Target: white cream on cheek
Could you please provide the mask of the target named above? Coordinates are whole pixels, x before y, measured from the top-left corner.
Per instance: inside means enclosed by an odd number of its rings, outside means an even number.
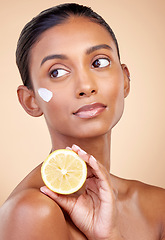
[[[49,102],[53,96],[53,93],[49,90],[45,88],[39,88],[38,91],[39,96],[46,102]]]

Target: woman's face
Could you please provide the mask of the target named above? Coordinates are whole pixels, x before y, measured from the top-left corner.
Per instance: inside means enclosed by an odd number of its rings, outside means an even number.
[[[30,73],[34,89],[36,100],[45,117],[51,135],[56,134],[63,136],[82,138],[98,136],[107,133],[118,121],[122,114],[124,105],[125,89],[128,79],[125,72],[120,64],[115,44],[107,30],[101,26],[83,17],[71,17],[66,23],[53,27],[42,34],[39,40],[32,48],[30,58]],[[46,100],[44,93],[48,97]]]

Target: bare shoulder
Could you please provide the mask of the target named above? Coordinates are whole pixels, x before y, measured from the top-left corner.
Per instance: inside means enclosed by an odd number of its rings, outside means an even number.
[[[162,215],[163,214],[165,218],[165,189],[158,187],[146,184],[141,182],[135,181],[134,185],[136,190],[138,194],[139,202],[141,202],[142,206],[146,207],[145,208],[145,209],[152,210],[152,213],[156,216]]]
[[[113,175],[112,178],[115,187],[117,187],[117,190],[119,202],[119,206],[122,211],[120,211],[120,219],[122,219],[124,223],[126,222],[134,228],[134,224],[139,227],[139,231],[145,233],[147,237],[149,232],[152,237],[151,239],[158,239],[165,240],[165,189],[158,187],[146,184],[142,182],[134,180],[129,180],[117,177]]]
[[[135,181],[133,181],[132,187],[136,188],[135,189],[135,195],[137,195],[137,201],[139,205],[140,209],[142,213],[145,217],[147,221],[153,223],[153,225],[157,228],[159,233],[160,233],[160,239],[165,239],[165,189],[158,187],[146,184],[141,182]]]
[[[0,239],[7,240],[16,240],[20,239],[25,240],[41,240],[39,239],[51,240],[56,239],[61,240],[68,239],[68,234],[66,222],[62,211],[58,205],[52,200],[46,196],[36,189],[26,189],[15,195],[7,200],[0,210]]]

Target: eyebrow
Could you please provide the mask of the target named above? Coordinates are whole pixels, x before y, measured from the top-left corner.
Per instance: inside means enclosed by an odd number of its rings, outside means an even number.
[[[41,67],[46,61],[50,60],[55,59],[60,59],[65,60],[69,58],[65,55],[63,54],[51,54],[53,55],[49,55],[45,57],[44,57],[41,63]],[[112,50],[112,49],[109,45],[105,44],[101,44],[99,45],[93,46],[86,50],[86,54],[89,55],[95,51],[99,50],[100,49],[105,49]]]
[[[88,49],[87,48],[86,54],[88,55],[94,52],[95,51],[99,50],[100,49],[105,49],[112,50],[112,49],[109,45],[105,44],[101,44],[99,45],[93,46]]]
[[[49,55],[43,58],[42,62],[41,63],[41,67],[46,61],[54,59],[59,59],[66,60],[67,58],[65,55],[61,54],[52,54],[54,55]]]

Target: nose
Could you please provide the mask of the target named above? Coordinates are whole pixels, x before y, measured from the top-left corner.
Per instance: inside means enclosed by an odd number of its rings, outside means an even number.
[[[77,76],[76,83],[77,81],[76,88],[76,97],[79,98],[86,97],[90,97],[92,95],[96,94],[98,91],[96,80],[92,74],[87,73],[83,72],[83,74],[78,74]]]

